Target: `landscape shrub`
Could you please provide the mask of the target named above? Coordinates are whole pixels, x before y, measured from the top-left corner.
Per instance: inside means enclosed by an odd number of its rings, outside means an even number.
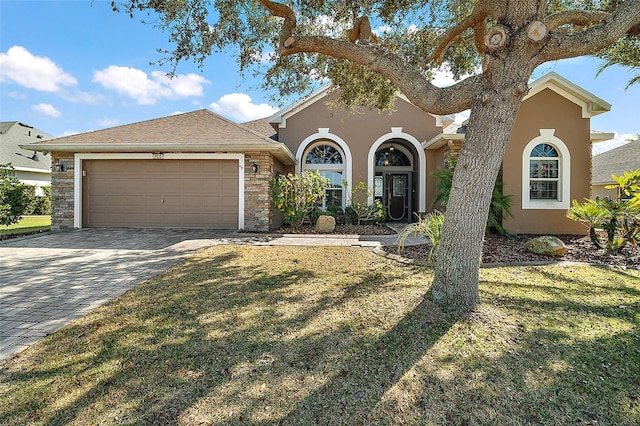
[[[25,195],[28,200],[28,205],[22,215],[51,215],[51,193],[50,186],[40,187],[43,191],[44,195],[40,196],[36,194],[37,187],[33,185],[25,185],[24,188]]]
[[[270,180],[270,195],[275,208],[283,214],[283,222],[290,225],[295,230],[299,229],[307,215],[313,211],[324,196],[324,191],[329,185],[329,180],[316,172],[305,171],[300,174],[290,173],[286,174],[280,174]]]
[[[360,225],[366,223],[380,224],[386,220],[386,211],[380,200],[376,200],[372,203],[369,203],[369,198],[373,193],[373,189],[367,187],[366,183],[359,181],[349,193],[349,205],[345,208],[345,212],[350,224]],[[343,181],[343,186],[348,187],[347,183]]]
[[[28,186],[20,182],[15,176],[14,167],[10,164],[0,165],[0,225],[11,225],[18,222],[27,209],[31,200],[28,194]]]
[[[44,186],[40,188],[44,191],[42,196],[36,196],[34,193],[34,197],[30,204],[31,212],[30,214],[37,215],[51,215],[51,186]]]
[[[502,218],[505,216],[514,217],[511,209],[512,195],[503,195],[503,186],[502,177],[498,176],[493,189],[492,195],[486,228],[489,231],[494,231],[505,236],[512,236],[502,225]],[[436,195],[432,204],[432,208],[441,205],[446,207],[451,190],[453,175],[455,169],[456,161],[452,157],[451,162],[451,167],[439,170],[430,174],[438,179]]]
[[[444,214],[441,212],[436,210],[424,215],[416,222],[410,223],[402,229],[398,236],[397,242],[399,250],[403,249],[407,238],[412,235],[419,235],[428,238],[430,242],[431,248],[427,256],[427,262],[434,263],[437,256],[437,250],[440,244],[441,238],[442,228],[444,221]]]
[[[589,228],[589,236],[594,246],[599,249],[606,249],[610,251],[620,251],[629,243],[635,245],[640,237],[640,171],[636,170],[631,172],[624,172],[622,176],[611,175],[616,184],[608,185],[604,188],[617,189],[618,195],[613,199],[607,197],[601,198],[597,196],[595,200],[587,199],[582,203],[578,203],[576,199],[572,201],[572,207],[568,210],[567,215],[570,219],[580,222]],[[602,238],[602,233],[606,234],[606,242]]]

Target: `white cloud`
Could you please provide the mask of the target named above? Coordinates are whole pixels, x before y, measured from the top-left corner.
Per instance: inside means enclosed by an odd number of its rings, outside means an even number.
[[[99,83],[104,87],[115,91],[134,100],[141,105],[153,105],[160,99],[174,99],[195,96],[203,96],[203,85],[211,82],[196,74],[177,75],[172,79],[167,77],[165,73],[158,71],[153,71],[150,78],[144,71],[133,68],[112,65],[104,69],[95,72],[93,81]]]
[[[76,135],[74,134],[78,134],[81,132],[74,130],[69,130],[71,131],[67,131],[63,132],[62,137],[67,136]]]
[[[203,77],[193,73],[181,75],[177,75],[172,78],[168,77],[165,72],[157,71],[153,71],[151,74],[154,80],[160,84],[168,86],[172,91],[175,97],[204,96],[203,85],[211,83]]]
[[[8,49],[6,53],[0,53],[0,81],[12,81],[25,87],[48,92],[59,92],[63,86],[74,86],[78,83],[74,77],[67,73],[59,66],[47,57],[33,55],[28,50],[21,46],[14,46]]]
[[[59,111],[54,107],[51,104],[41,103],[40,104],[32,105],[31,108],[47,116],[57,118],[61,116],[61,112]]]
[[[106,117],[97,121],[97,124],[102,127],[112,127],[117,125],[121,122],[117,119],[111,118]]]
[[[221,115],[229,117],[240,122],[249,121],[269,116],[275,113],[278,109],[265,103],[261,104],[253,104],[250,95],[239,93],[233,93],[222,96],[217,102],[213,102],[210,106],[215,112]]]
[[[592,151],[593,155],[596,155],[605,152],[623,145],[629,142],[627,140],[635,140],[637,135],[631,134],[620,134],[615,131],[613,140],[596,143],[592,145]]]

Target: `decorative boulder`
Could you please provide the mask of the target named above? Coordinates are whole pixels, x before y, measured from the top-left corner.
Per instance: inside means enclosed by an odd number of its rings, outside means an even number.
[[[316,232],[321,233],[333,233],[336,224],[334,216],[322,215],[317,220],[315,228]]]
[[[525,249],[529,252],[542,255],[562,256],[566,254],[567,248],[561,240],[552,236],[540,236],[527,241],[524,245]]]

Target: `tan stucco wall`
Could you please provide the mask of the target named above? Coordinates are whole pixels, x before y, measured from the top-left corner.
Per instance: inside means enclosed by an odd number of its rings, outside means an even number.
[[[555,136],[564,142],[570,152],[571,160],[570,186],[571,190],[570,199],[581,200],[590,196],[591,159],[590,138],[590,120],[582,117],[581,107],[549,89],[545,89],[522,103],[508,145],[503,162],[504,193],[512,196],[512,210],[515,218],[505,218],[503,224],[506,229],[513,233],[548,234],[582,234],[586,232],[585,227],[576,222],[566,218],[566,209],[522,209],[522,157],[525,146],[533,139],[540,136],[540,129],[555,129]]]
[[[295,155],[301,143],[309,136],[318,133],[318,128],[329,128],[329,133],[336,135],[345,141],[351,151],[353,160],[352,167],[352,179],[354,184],[368,181],[368,166],[367,161],[370,148],[381,136],[391,133],[393,127],[402,127],[402,131],[413,136],[420,142],[430,139],[437,134],[442,132],[442,128],[436,126],[436,119],[407,102],[398,98],[395,103],[394,112],[371,110],[363,110],[350,114],[343,110],[331,110],[326,105],[325,97],[288,118],[286,122],[286,128],[279,128],[279,141],[285,143]]]

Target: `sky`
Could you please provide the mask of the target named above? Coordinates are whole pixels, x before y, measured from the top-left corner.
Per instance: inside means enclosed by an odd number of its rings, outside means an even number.
[[[111,12],[110,2],[105,0],[0,0],[0,121],[20,121],[54,136],[62,136],[126,124],[205,108],[240,123],[272,115],[285,104],[279,105],[270,100],[270,94],[261,90],[259,77],[241,76],[233,59],[227,54],[215,54],[206,60],[202,69],[191,63],[183,62],[178,65],[174,80],[167,77],[170,67],[152,64],[162,58],[157,48],[169,48],[166,35],[152,25],[141,23],[142,14],[131,19],[127,14]],[[594,145],[594,154],[622,144],[640,133],[640,84],[625,90],[626,84],[632,75],[628,70],[618,66],[607,69],[596,78],[601,61],[587,56],[542,65],[533,73],[534,80],[552,70],[613,105],[611,111],[592,118],[591,129],[615,133],[615,140]],[[434,83],[438,85],[452,84],[452,80],[443,73],[437,75]],[[459,114],[458,121],[465,118],[466,114]]]

